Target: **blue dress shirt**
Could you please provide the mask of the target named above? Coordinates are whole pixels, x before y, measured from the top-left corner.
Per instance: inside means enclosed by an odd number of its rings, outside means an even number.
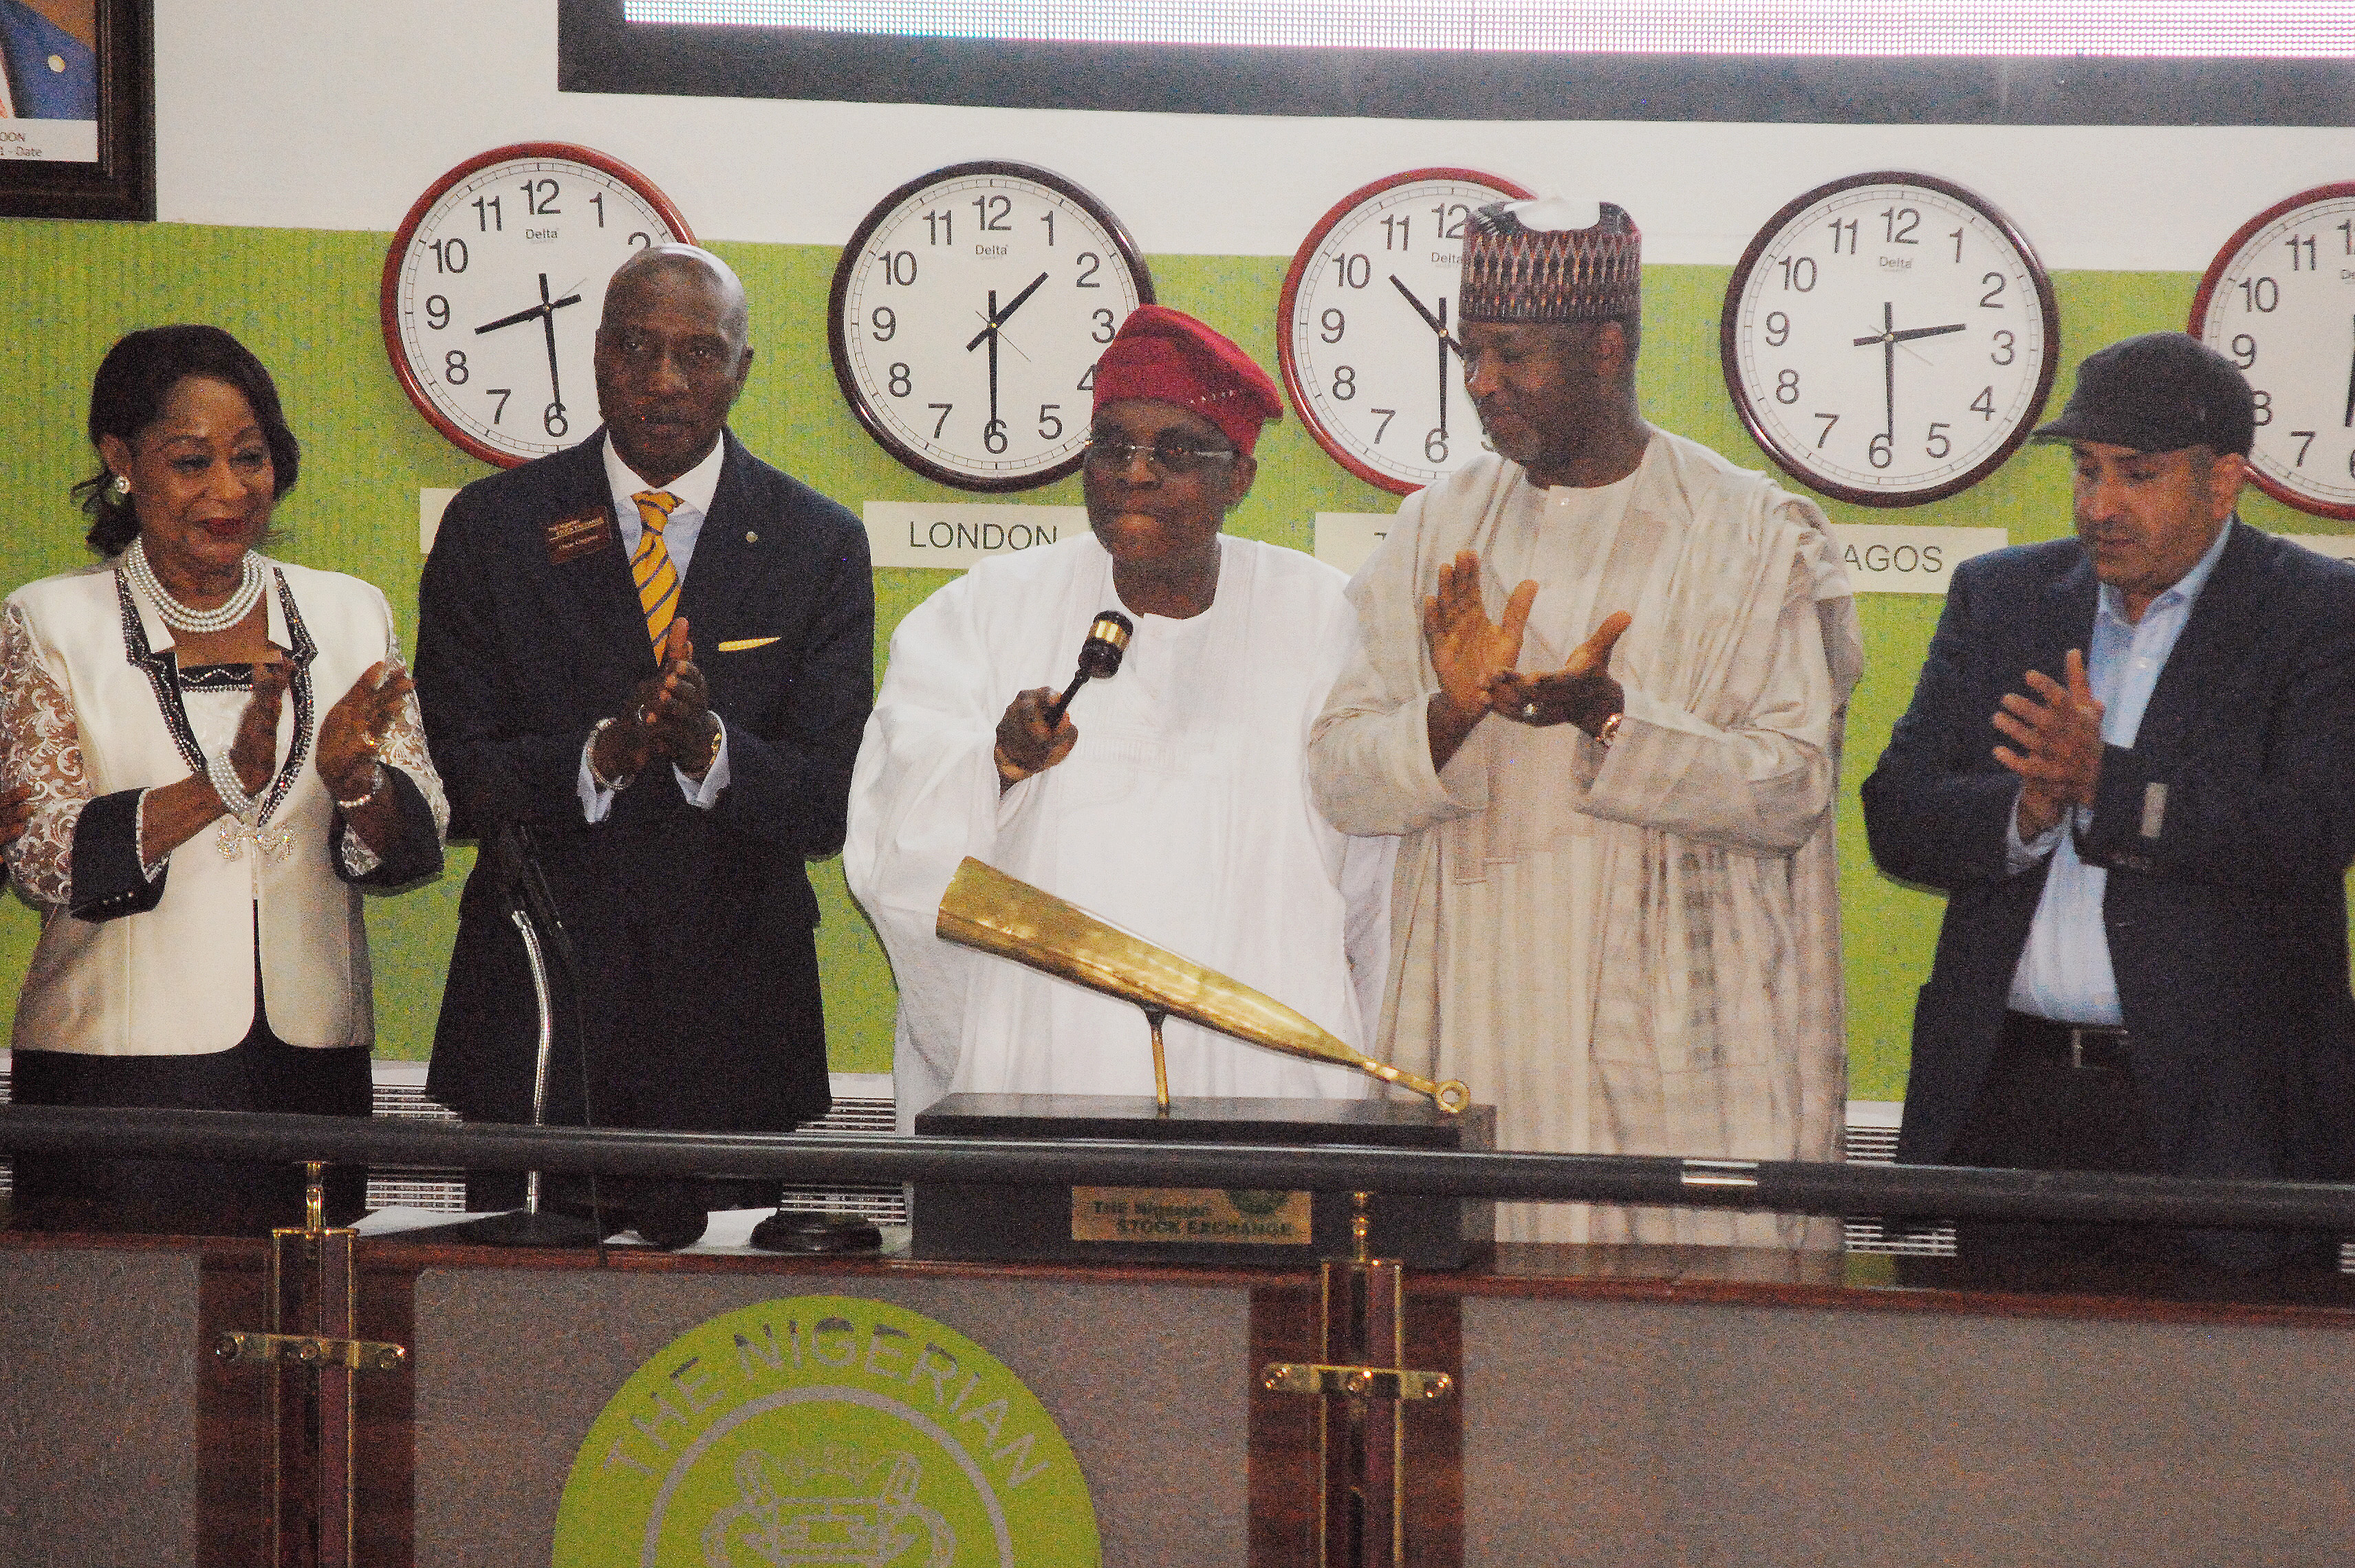
[[[2011,1009],[2065,1023],[2115,1027],[2124,1021],[2102,915],[2107,869],[2084,865],[2062,823],[2025,844],[2019,839],[2016,805],[2007,843],[2009,869],[2019,875],[2049,853],[2053,860],[2009,993]],[[2157,682],[2238,519],[2230,517],[2204,555],[2179,581],[2151,601],[2138,624],[2126,621],[2120,592],[2102,583],[2087,659],[2088,684],[2104,705],[2103,739],[2107,744],[2131,750]]]

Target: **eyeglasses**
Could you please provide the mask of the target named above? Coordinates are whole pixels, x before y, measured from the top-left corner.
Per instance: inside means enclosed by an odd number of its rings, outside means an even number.
[[[1231,449],[1204,449],[1187,444],[1176,438],[1165,437],[1151,443],[1132,442],[1114,437],[1092,434],[1084,448],[1083,461],[1090,470],[1103,475],[1125,473],[1139,454],[1145,455],[1154,471],[1166,475],[1185,476],[1203,473],[1221,462],[1231,462],[1240,454]]]

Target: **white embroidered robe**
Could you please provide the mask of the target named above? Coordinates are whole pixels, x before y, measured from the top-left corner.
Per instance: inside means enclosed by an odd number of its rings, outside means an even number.
[[[1341,574],[1295,550],[1227,537],[1213,605],[1186,621],[1141,614],[1119,672],[1084,686],[1069,709],[1081,739],[1067,760],[1001,794],[991,754],[999,717],[1020,690],[1067,684],[1090,623],[1101,610],[1120,608],[1108,555],[1091,535],[990,560],[935,593],[900,624],[854,773],[844,869],[850,887],[883,936],[900,992],[894,1070],[900,1125],[947,1092],[1151,1095],[1154,1087],[1147,1028],[1136,1007],[936,938],[939,901],[962,858],[971,855],[1291,1006],[1360,1050],[1378,999],[1392,841],[1346,838],[1317,814],[1304,773],[1307,732],[1355,636]],[[1361,1098],[1374,1084],[1361,1073],[1269,1051],[1171,1019],[1165,1029],[1173,1094]]]

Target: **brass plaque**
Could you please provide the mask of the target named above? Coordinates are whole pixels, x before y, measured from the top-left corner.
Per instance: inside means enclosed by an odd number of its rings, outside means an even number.
[[[1254,1244],[1306,1246],[1312,1243],[1312,1193],[1301,1191],[1076,1187],[1072,1189],[1071,1239],[1076,1242],[1145,1243],[1161,1244]]]

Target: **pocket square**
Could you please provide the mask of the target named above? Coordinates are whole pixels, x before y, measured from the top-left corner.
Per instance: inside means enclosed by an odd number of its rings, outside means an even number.
[[[779,636],[768,636],[721,641],[717,645],[717,651],[722,654],[751,650],[771,645],[780,640]]]

